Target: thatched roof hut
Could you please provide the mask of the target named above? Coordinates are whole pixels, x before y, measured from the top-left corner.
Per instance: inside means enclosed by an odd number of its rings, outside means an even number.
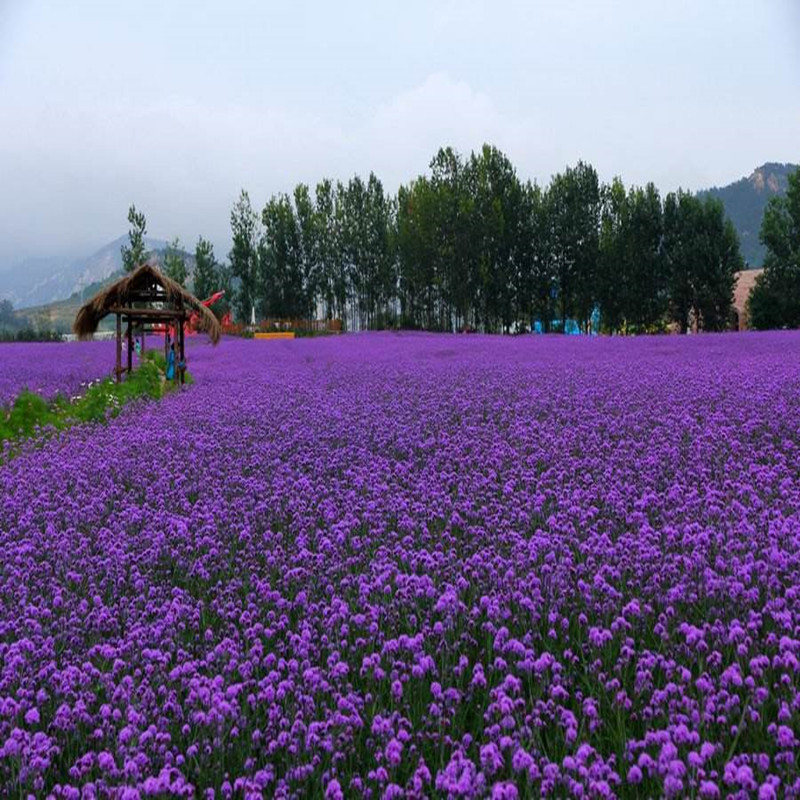
[[[186,370],[185,339],[187,323],[191,322],[194,329],[207,333],[214,345],[220,340],[221,326],[213,313],[197,298],[154,266],[148,263],[138,266],[134,271],[102,290],[80,308],[73,325],[74,332],[81,338],[91,336],[105,316],[112,314],[116,316],[116,361],[115,374],[117,382],[122,381],[122,374],[131,374],[133,367],[134,334],[143,352],[146,342],[146,333],[160,330],[164,332],[165,356],[168,360],[167,377],[183,384]],[[123,336],[127,342],[127,367],[122,364]],[[174,332],[175,342],[170,342],[170,331]]]
[[[130,312],[156,322],[180,316],[196,315],[195,328],[208,334],[214,345],[220,340],[221,327],[215,315],[194,296],[178,283],[165,275],[153,265],[147,263],[139,266],[132,272],[100,291],[80,308],[73,325],[74,332],[81,338],[89,337],[96,331],[101,320],[107,315],[116,313],[131,316]],[[132,308],[133,304],[154,303],[162,308]]]

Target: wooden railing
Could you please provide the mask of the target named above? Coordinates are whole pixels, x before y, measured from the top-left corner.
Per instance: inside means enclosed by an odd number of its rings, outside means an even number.
[[[342,321],[337,319],[331,320],[315,320],[295,318],[291,319],[284,318],[280,319],[269,318],[259,322],[256,326],[234,323],[223,325],[223,332],[232,335],[244,335],[248,333],[263,332],[288,332],[292,331],[303,333],[342,333]]]

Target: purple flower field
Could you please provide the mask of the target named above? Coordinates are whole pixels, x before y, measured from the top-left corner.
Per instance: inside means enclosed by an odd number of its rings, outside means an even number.
[[[535,338],[375,334],[286,342],[223,341],[217,349],[194,340],[188,358],[196,384],[157,403],[134,403],[106,426],[77,426],[44,443],[32,443],[0,470],[0,780],[7,795],[71,797],[566,797],[800,797],[800,334],[778,333],[635,339]]]
[[[114,343],[108,341],[63,343],[0,343],[0,408],[9,405],[23,389],[28,389],[50,400],[59,394],[67,396],[83,393],[83,387],[90,381],[111,375],[114,365]]]

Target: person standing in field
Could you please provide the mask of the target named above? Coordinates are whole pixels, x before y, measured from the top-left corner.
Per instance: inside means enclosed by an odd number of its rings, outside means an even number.
[[[175,376],[175,352],[174,343],[171,343],[168,355],[166,373],[166,380],[174,380]]]

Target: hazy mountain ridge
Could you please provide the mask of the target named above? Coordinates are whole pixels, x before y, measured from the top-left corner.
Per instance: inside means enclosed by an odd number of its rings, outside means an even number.
[[[16,321],[15,327],[32,326],[40,330],[51,330],[62,333],[70,333],[73,320],[82,304],[103,288],[124,275],[120,257],[119,264],[111,272],[98,279],[89,279],[89,272],[85,271],[80,276],[82,280],[77,289],[65,297],[30,306],[19,306],[12,311]],[[162,267],[167,246],[155,248],[153,244],[162,244],[160,240],[148,239],[148,259]],[[181,249],[189,276],[193,274],[195,263],[194,255]],[[102,253],[120,242],[127,242],[127,237],[122,237],[97,252]]]
[[[29,308],[66,299],[92,284],[102,281],[122,268],[121,246],[128,243],[128,236],[124,234],[87,257],[74,259],[54,257],[25,259],[15,266],[0,273],[0,299],[11,299],[16,308]],[[146,247],[158,255],[167,247],[167,241],[145,236]]]
[[[789,175],[798,168],[797,164],[787,163],[767,162],[753,171],[749,176],[722,187],[715,187],[697,192],[698,196],[711,196],[720,199],[723,203],[727,214],[739,233],[742,254],[749,266],[754,268],[762,266],[766,250],[759,240],[759,233],[764,212],[770,199],[786,193]]]
[[[67,298],[54,301],[41,305],[15,309],[13,313],[15,320],[14,328],[31,327],[41,330],[50,330],[60,333],[71,333],[72,324],[82,304],[107,285],[120,278],[124,274],[121,269],[114,272],[105,278],[87,285]]]

